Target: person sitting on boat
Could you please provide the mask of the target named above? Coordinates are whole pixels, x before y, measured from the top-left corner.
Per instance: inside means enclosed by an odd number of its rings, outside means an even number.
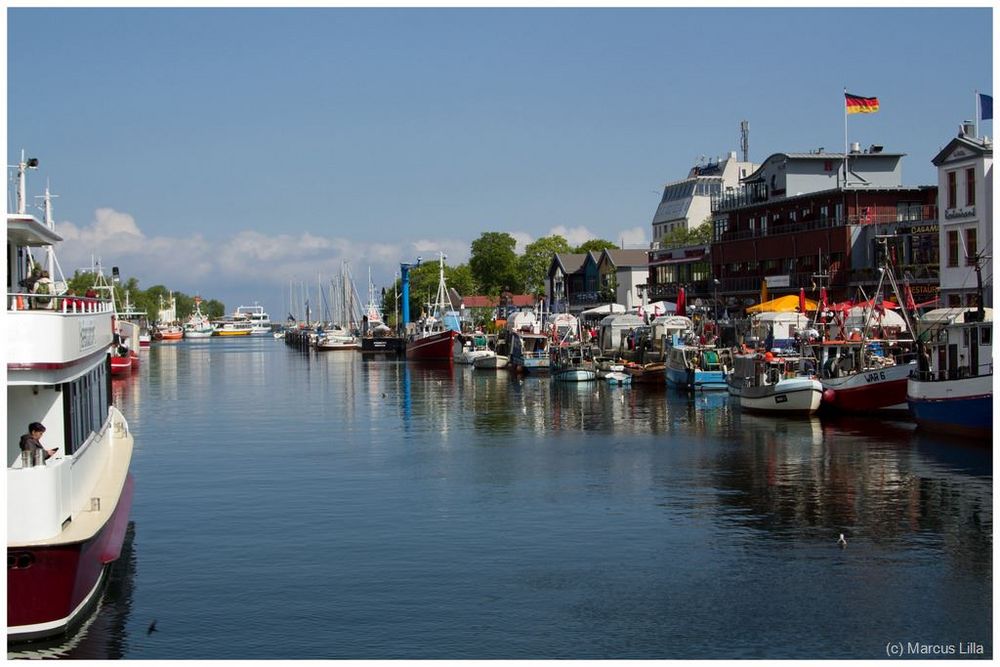
[[[33,307],[40,309],[50,309],[54,308],[54,304],[52,296],[54,285],[47,271],[42,271],[41,276],[34,284],[33,292],[36,296],[33,299]]]
[[[26,293],[30,294],[34,293],[36,283],[40,280],[42,273],[41,267],[36,266],[35,267],[28,276],[19,282],[19,285],[24,288]]]
[[[59,448],[49,449],[45,449],[40,442],[40,440],[46,429],[40,422],[32,422],[28,427],[28,433],[21,436],[19,445],[22,452],[29,452],[30,457],[33,459],[37,451],[44,451],[44,460],[51,458]]]

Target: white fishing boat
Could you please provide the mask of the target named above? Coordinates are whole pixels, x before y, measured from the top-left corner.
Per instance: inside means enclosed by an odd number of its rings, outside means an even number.
[[[468,334],[460,334],[456,336],[453,342],[453,362],[461,364],[474,365],[478,359],[496,356],[496,352],[489,348],[488,339],[485,333],[479,332]]]
[[[44,253],[48,262],[55,262],[54,247],[63,240],[54,229],[26,213],[25,172],[38,162],[22,158],[18,166],[17,213],[7,213],[8,309],[4,329],[7,370],[7,589],[7,644],[64,634],[85,621],[99,599],[108,567],[121,556],[135,484],[129,471],[134,441],[124,416],[112,404],[108,359],[113,337],[114,304],[108,299],[64,300],[62,308],[29,310],[21,305],[28,303],[17,287],[28,276],[34,253]],[[19,436],[35,421],[46,427],[41,447],[58,449],[47,461],[44,450],[21,451]]]
[[[184,323],[183,328],[185,338],[208,338],[213,336],[215,332],[215,328],[208,317],[204,315],[200,309],[200,304],[203,300],[198,296],[194,296],[195,310]]]
[[[819,408],[822,398],[823,386],[806,366],[807,361],[797,356],[788,356],[768,354],[734,355],[734,369],[727,379],[729,393],[738,397],[742,408],[753,411],[792,414],[812,414]]]
[[[557,381],[564,382],[585,382],[597,380],[597,370],[590,346],[586,346],[579,342],[559,344],[554,351],[549,374]]]

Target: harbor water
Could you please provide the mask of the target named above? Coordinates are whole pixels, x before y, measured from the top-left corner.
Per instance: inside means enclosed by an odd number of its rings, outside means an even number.
[[[72,639],[23,651],[80,658],[181,659],[598,659],[992,657],[992,448],[919,433],[906,421],[748,416],[726,393],[690,395],[664,388],[559,383],[460,366],[420,366],[390,359],[364,359],[357,352],[304,352],[267,337],[161,343],[142,353],[142,370],[114,384],[115,399],[128,419],[137,443],[131,468],[136,482],[130,538],[98,610]],[[912,654],[923,647],[953,647],[955,655]]]

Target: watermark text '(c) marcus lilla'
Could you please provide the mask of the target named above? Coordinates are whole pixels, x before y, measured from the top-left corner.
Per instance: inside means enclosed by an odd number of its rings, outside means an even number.
[[[984,644],[972,641],[961,642],[952,644],[931,644],[920,642],[908,641],[906,642],[887,642],[885,647],[886,655],[892,658],[916,656],[932,657],[943,656],[984,656]]]

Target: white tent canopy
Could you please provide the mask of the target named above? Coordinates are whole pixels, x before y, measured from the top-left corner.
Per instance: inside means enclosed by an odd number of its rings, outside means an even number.
[[[615,303],[611,304],[607,304],[584,311],[580,313],[581,317],[604,315],[618,313],[625,313],[626,309],[625,306]]]
[[[667,315],[674,315],[676,308],[676,303],[665,301],[658,301],[641,306],[636,306],[629,312],[638,312],[640,307],[644,313],[653,317]]]

